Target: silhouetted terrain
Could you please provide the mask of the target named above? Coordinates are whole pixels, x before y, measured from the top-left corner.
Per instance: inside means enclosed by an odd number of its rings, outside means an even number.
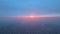
[[[39,18],[36,20],[32,20],[30,21],[29,19],[29,21],[25,19],[19,18],[0,18],[0,34],[60,34],[60,18],[56,17],[57,18],[52,18],[48,17],[50,18]]]

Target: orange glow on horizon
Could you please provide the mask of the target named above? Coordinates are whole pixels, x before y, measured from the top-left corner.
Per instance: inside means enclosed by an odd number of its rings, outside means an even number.
[[[28,18],[36,18],[36,16],[28,16]]]
[[[16,18],[26,18],[31,19],[43,17],[41,16],[16,16]]]

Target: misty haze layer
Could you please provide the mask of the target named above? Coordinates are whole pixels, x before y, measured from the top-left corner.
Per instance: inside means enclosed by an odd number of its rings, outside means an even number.
[[[60,18],[57,17],[53,18],[49,18],[51,17],[47,18],[37,18],[37,20],[30,20],[19,18],[0,18],[0,34],[34,34],[32,33],[37,34],[60,34]]]

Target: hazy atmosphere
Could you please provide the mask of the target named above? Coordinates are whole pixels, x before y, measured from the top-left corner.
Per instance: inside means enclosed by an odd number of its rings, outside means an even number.
[[[51,15],[52,17],[52,15],[57,16],[59,16],[60,14],[60,0],[0,0],[0,16],[20,16],[27,15],[31,12],[36,13],[38,15]]]
[[[60,0],[0,0],[0,34],[60,34]]]

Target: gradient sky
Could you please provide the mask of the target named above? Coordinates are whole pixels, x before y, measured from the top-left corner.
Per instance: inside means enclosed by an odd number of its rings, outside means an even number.
[[[60,0],[0,0],[0,16],[19,16],[28,15],[29,13],[33,13],[32,12],[37,14],[38,15],[60,15]]]

